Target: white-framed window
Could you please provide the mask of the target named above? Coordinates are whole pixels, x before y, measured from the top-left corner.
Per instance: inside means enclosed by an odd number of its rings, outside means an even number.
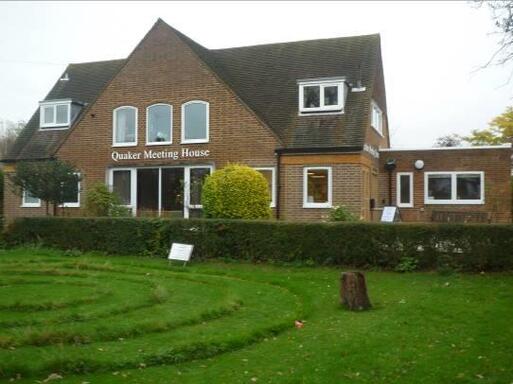
[[[383,135],[383,114],[381,110],[375,101],[372,101],[371,106],[371,126],[381,135]]]
[[[21,207],[41,207],[41,200],[38,198],[33,196],[29,191],[25,190],[24,189],[22,196],[22,203]]]
[[[77,183],[73,185],[73,189],[70,192],[68,196],[65,196],[65,200],[63,204],[59,206],[62,207],[71,207],[76,208],[80,207],[80,194],[81,182],[77,180]],[[81,176],[78,173],[77,176]]]
[[[276,205],[276,175],[275,167],[256,167],[255,170],[259,171],[264,177],[268,183],[268,187],[270,195],[270,207],[274,208]]]
[[[201,100],[194,100],[186,103],[182,104],[181,111],[182,116],[181,143],[207,143],[209,140],[209,103]]]
[[[48,101],[40,102],[40,129],[44,130],[59,129],[66,129],[69,127],[71,118],[71,100],[61,100],[57,101]]]
[[[137,145],[137,116],[138,112],[137,108],[130,106],[122,106],[113,110],[113,147],[122,146],[133,146]]]
[[[303,208],[330,208],[332,205],[332,167],[305,167],[303,175]]]
[[[399,207],[413,207],[413,172],[398,172],[396,175],[397,181],[396,185],[397,205]]]
[[[201,198],[202,190],[206,177],[212,173],[213,167],[211,166],[190,166],[188,172],[185,172],[185,178],[189,180],[188,185],[185,189],[186,193],[188,193],[187,203],[187,207],[193,209],[202,209]]]
[[[164,145],[172,143],[172,106],[168,104],[159,103],[148,106],[146,110],[146,145]]]
[[[299,81],[299,109],[300,113],[327,112],[342,112],[344,104],[344,100],[345,92],[343,79],[327,79],[325,80],[311,80]]]
[[[425,172],[425,204],[484,204],[484,195],[485,187],[484,172],[478,171],[462,171],[458,172]]]

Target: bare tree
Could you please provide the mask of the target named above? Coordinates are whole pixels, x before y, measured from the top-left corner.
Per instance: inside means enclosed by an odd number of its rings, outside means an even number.
[[[492,15],[492,19],[497,29],[497,33],[501,35],[499,42],[499,47],[484,66],[485,67],[495,64],[498,65],[502,65],[513,60],[513,0],[479,0],[475,2],[477,3],[479,8],[480,7],[486,4],[491,11]]]
[[[462,146],[464,139],[464,138],[457,134],[447,134],[449,135],[442,136],[437,138],[434,145],[436,147],[457,147]]]

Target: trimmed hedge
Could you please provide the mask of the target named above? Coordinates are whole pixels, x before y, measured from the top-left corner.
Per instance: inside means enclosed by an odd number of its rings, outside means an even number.
[[[12,246],[33,243],[64,249],[94,250],[108,253],[166,257],[171,242],[182,242],[195,244],[194,257],[203,259],[212,258],[229,258],[260,262],[293,262],[309,264],[394,268],[406,258],[415,258],[420,269],[449,268],[468,271],[499,270],[513,270],[513,225],[405,224],[386,225],[374,223],[300,223],[269,221],[252,221],[201,219],[177,220],[120,218],[68,218],[42,217],[17,219],[5,232],[5,241]]]

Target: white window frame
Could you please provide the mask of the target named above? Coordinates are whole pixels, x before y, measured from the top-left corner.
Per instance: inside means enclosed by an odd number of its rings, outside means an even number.
[[[172,144],[173,138],[173,106],[169,104],[163,103],[158,103],[150,105],[146,108],[146,146],[161,145],[165,145]],[[170,139],[169,141],[157,142],[155,142],[149,141],[149,114],[150,108],[155,106],[166,106],[170,108],[170,125],[169,129]]]
[[[205,168],[210,169],[210,175],[212,175],[214,169],[212,165],[202,165],[204,166],[198,165],[199,166],[184,166],[184,179],[185,189],[184,196],[185,194],[186,205],[183,206],[187,208],[187,219],[189,215],[189,209],[201,209],[203,208],[202,204],[190,204],[191,191],[190,184],[190,172],[192,169]],[[167,167],[162,167],[165,168]],[[185,213],[184,216],[185,218]]]
[[[435,172],[425,172],[424,177],[424,200],[426,205],[441,205],[445,204],[454,205],[481,205],[485,203],[485,173],[482,171],[439,171]],[[466,174],[476,174],[480,175],[481,181],[481,199],[467,200],[457,199],[457,175],[464,175]],[[451,199],[439,200],[428,199],[428,181],[430,175],[447,175],[451,176]]]
[[[80,206],[81,186],[81,182],[79,179],[78,183],[77,188],[77,202],[64,202],[63,204],[59,205],[59,207],[70,208],[79,208]],[[80,174],[78,173],[75,174],[80,177]]]
[[[181,105],[181,144],[202,143],[209,143],[209,127],[210,123],[209,102],[201,100],[191,100]],[[185,107],[190,104],[194,104],[199,103],[206,105],[206,139],[185,139]]]
[[[108,173],[108,177],[107,184],[110,191],[113,192],[113,175],[115,171],[130,171],[130,205],[122,205],[122,206],[130,209],[134,217],[136,215],[137,195],[137,168],[129,167],[120,167],[118,168],[110,168]]]
[[[381,109],[377,103],[373,100],[371,104],[371,127],[381,136],[383,136],[383,113]]]
[[[303,208],[332,208],[332,167],[320,166],[314,166],[310,167],[303,167]],[[308,202],[308,170],[328,170],[328,201],[323,203]]]
[[[344,93],[345,79],[328,79],[324,80],[319,80],[299,81],[299,113],[307,115],[313,112],[332,112],[343,113],[344,105]],[[312,86],[320,86],[319,101],[319,107],[314,107],[310,108],[304,107],[304,87],[309,87]],[[337,90],[338,104],[326,106],[324,104],[324,88],[333,86],[337,86]]]
[[[414,206],[413,180],[414,176],[413,172],[398,172],[396,175],[396,195],[397,205],[398,207],[411,208]],[[401,176],[409,176],[409,185],[410,189],[409,198],[410,202],[408,203],[402,203],[401,200]]]
[[[254,169],[258,171],[262,170],[267,171],[271,171],[271,200],[270,205],[271,209],[276,207],[276,167],[255,167]]]
[[[112,147],[128,147],[137,146],[138,140],[138,108],[133,106],[125,105],[115,108],[113,111],[112,142]],[[135,141],[126,143],[116,143],[116,136],[117,118],[116,114],[118,110],[125,109],[127,108],[135,110]]]
[[[68,129],[71,123],[71,100],[61,100],[57,101],[44,101],[39,103],[40,107],[40,125],[39,130],[47,131],[48,130],[59,130]],[[56,107],[61,105],[65,105],[68,107],[67,122],[65,123],[56,123],[57,115]],[[45,119],[45,108],[47,108],[52,106],[53,110],[54,118],[52,122],[48,123],[44,123]]]
[[[38,202],[36,203],[30,203],[26,202],[26,197],[27,191],[25,190],[23,190],[22,197],[22,202],[21,207],[24,208],[37,208],[41,207],[41,199],[38,198]]]

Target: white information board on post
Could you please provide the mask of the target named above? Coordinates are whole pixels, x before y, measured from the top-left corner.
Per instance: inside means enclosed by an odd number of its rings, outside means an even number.
[[[393,206],[384,206],[381,218],[381,222],[383,222],[392,223],[396,221],[397,213],[397,207]]]
[[[194,246],[190,244],[174,243],[172,243],[172,244],[168,258],[169,261],[174,260],[184,261],[184,264],[189,261],[192,254],[193,248]]]

